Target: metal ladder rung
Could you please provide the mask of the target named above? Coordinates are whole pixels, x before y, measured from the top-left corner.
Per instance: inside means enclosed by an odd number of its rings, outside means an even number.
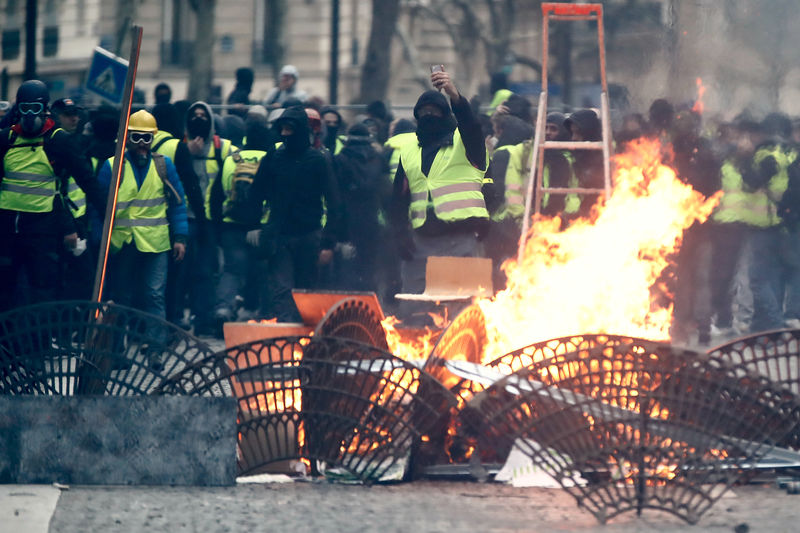
[[[607,191],[603,188],[601,189],[593,188],[541,188],[540,190],[544,193],[567,194],[575,193],[578,194],[603,194]]]
[[[598,15],[558,15],[550,14],[548,16],[550,20],[561,21],[589,21],[598,20]]]
[[[596,150],[603,150],[605,144],[601,141],[546,141],[539,146],[544,149],[558,149],[571,150],[575,149]]]

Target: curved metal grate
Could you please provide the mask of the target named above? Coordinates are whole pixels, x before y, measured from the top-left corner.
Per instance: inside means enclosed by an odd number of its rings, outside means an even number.
[[[443,363],[447,361],[460,360],[479,364],[482,360],[486,338],[485,317],[480,307],[473,304],[466,308],[460,313],[440,336],[425,363],[424,369],[436,378],[458,396],[462,388],[468,387],[468,382],[450,372]]]
[[[15,309],[0,315],[0,394],[74,395],[79,394],[142,395],[152,393],[164,379],[195,361],[214,353],[205,343],[155,316],[124,306],[81,301],[65,301],[39,304]]]
[[[385,332],[378,314],[362,300],[354,298],[346,298],[332,306],[321,320],[315,329],[314,336],[319,337],[335,337],[357,341],[388,351],[388,346]]]
[[[774,382],[789,389],[796,395],[800,394],[800,330],[777,330],[779,331],[764,332],[751,336],[739,338],[711,349],[708,353],[713,357],[724,359],[734,366],[765,376]]]
[[[441,422],[441,406],[455,407],[456,399],[430,375],[382,350],[357,342],[335,338],[314,336],[275,338],[241,345],[213,355],[172,378],[161,388],[164,393],[211,395],[233,395],[239,399],[239,474],[258,473],[270,464],[291,459],[321,461],[343,469],[364,482],[371,483],[390,477],[397,480],[406,469],[413,447]],[[425,399],[416,393],[422,386],[429,392]]]
[[[615,346],[604,344],[539,360],[488,387],[465,406],[464,419],[505,448],[514,444],[533,460],[537,468],[550,475],[602,522],[622,512],[649,508],[665,510],[693,523],[735,482],[748,475],[744,468],[761,458],[797,426],[800,404],[761,376],[744,375],[721,360],[648,341],[631,339]]]

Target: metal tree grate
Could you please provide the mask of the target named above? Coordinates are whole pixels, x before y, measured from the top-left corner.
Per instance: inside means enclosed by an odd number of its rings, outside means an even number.
[[[711,357],[721,359],[726,361],[743,373],[750,372],[767,378],[777,386],[785,388],[792,396],[800,396],[800,330],[780,330],[760,333],[752,336],[740,338],[712,349],[709,353]],[[794,449],[800,449],[800,432],[793,432],[779,445],[790,447]]]
[[[323,462],[343,469],[367,484],[388,478],[399,479],[405,470],[414,446],[440,423],[440,405],[455,407],[456,399],[432,377],[410,364],[382,350],[353,341],[327,337],[285,337],[254,342],[238,346],[216,354],[186,370],[164,384],[162,391],[166,393],[209,395],[233,395],[238,398],[239,456],[239,473],[246,474],[261,472],[270,464],[290,459],[304,459]],[[425,400],[415,392],[423,386],[429,393]]]
[[[18,308],[0,315],[0,394],[74,395],[78,394],[133,395],[150,394],[168,376],[213,353],[204,342],[155,316],[124,306],[82,301],[66,301],[39,304]]]
[[[388,352],[388,346],[385,332],[378,314],[362,300],[354,298],[348,298],[341,301],[331,307],[319,323],[314,332],[314,337],[334,337],[358,341]]]
[[[537,361],[488,387],[465,406],[463,418],[504,448],[516,444],[541,469],[556,480],[601,522],[626,511],[650,508],[667,511],[693,523],[735,482],[748,476],[746,470],[796,427],[800,405],[764,378],[753,375],[741,376],[735,369],[720,360],[647,341],[633,339],[615,346],[601,345]]]

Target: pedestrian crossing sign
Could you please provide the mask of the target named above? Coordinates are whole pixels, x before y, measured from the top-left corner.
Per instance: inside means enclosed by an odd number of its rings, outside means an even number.
[[[127,74],[128,65],[128,61],[122,59],[102,48],[96,46],[87,78],[86,89],[93,92],[110,101],[116,104],[121,103]]]

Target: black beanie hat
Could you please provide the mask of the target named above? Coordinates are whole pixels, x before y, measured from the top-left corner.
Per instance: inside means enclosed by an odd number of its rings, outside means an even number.
[[[426,105],[432,105],[440,109],[445,117],[451,113],[449,104],[445,96],[438,91],[434,90],[427,90],[419,98],[414,108],[413,114],[415,118],[418,118],[418,112],[420,108]]]

